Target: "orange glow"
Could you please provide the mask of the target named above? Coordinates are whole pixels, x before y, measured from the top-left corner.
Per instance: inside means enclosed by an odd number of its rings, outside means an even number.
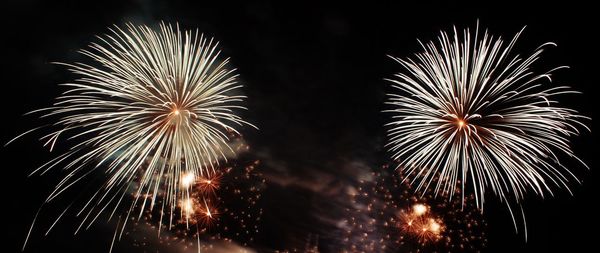
[[[212,218],[212,215],[210,210],[207,206],[207,211],[205,213],[206,216],[210,218]]]
[[[183,201],[182,202],[182,208],[185,213],[186,217],[187,215],[188,217],[193,215],[195,211],[194,208],[194,204],[192,200],[188,198]]]
[[[429,228],[432,232],[432,233],[436,233],[436,234],[440,232],[441,226],[441,225],[434,220],[433,219],[430,221]]]
[[[181,112],[177,109],[174,109],[173,113],[175,114],[173,115],[179,115],[180,113]]]
[[[216,208],[209,203],[205,198],[204,200],[204,205],[200,204],[199,211],[200,215],[197,218],[197,222],[202,225],[208,227],[212,226],[214,221],[217,219],[219,214]]]
[[[458,123],[459,128],[461,128],[466,125],[466,122],[463,120],[458,120],[457,125]]]

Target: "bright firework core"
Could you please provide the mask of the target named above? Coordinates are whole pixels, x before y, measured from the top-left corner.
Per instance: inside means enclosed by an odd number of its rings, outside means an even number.
[[[182,178],[181,179],[181,185],[183,188],[187,188],[194,184],[195,180],[196,180],[195,177],[194,173],[190,172],[185,174],[184,174]]]
[[[426,213],[428,209],[427,206],[426,206],[422,204],[414,204],[412,210],[413,208],[413,213],[418,216],[420,216]]]
[[[441,225],[437,222],[435,220],[431,219],[430,221],[430,225],[429,228],[432,232],[437,233],[440,231],[441,227]]]
[[[460,128],[464,127],[466,124],[467,123],[463,120],[461,119],[459,119],[457,123],[459,127]]]
[[[191,119],[187,118],[190,116],[190,111],[183,108],[179,106],[174,106],[173,108],[168,111],[167,112],[166,120],[171,124],[178,127],[183,127],[188,128],[185,123]],[[186,131],[188,130],[183,130]]]

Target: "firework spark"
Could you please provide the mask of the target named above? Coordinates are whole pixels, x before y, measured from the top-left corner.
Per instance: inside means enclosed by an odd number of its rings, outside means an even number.
[[[389,123],[389,149],[398,161],[399,167],[418,191],[432,187],[437,192],[449,192],[452,199],[453,188],[458,184],[464,189],[466,184],[470,184],[475,196],[478,207],[483,208],[485,192],[489,189],[503,201],[510,199],[520,202],[528,190],[542,196],[546,193],[552,194],[553,186],[569,189],[568,180],[578,180],[568,168],[560,163],[559,156],[565,154],[584,164],[570,149],[568,137],[579,134],[579,127],[590,130],[582,121],[590,118],[579,115],[575,110],[559,106],[556,100],[557,96],[576,92],[565,86],[547,87],[552,72],[560,67],[538,75],[530,69],[550,43],[543,44],[527,57],[511,56],[511,51],[521,32],[516,35],[508,44],[501,38],[496,38],[485,33],[481,34],[478,28],[473,36],[467,28],[462,35],[455,29],[453,37],[442,31],[437,44],[433,42],[423,45],[424,52],[416,54],[412,59],[392,58],[402,65],[405,70],[389,80],[400,93],[388,95],[393,121]]]
[[[67,174],[45,201],[50,202],[87,176],[100,170],[108,177],[102,187],[86,201],[86,205],[77,213],[83,216],[80,228],[86,224],[88,228],[108,206],[114,206],[111,216],[117,209],[128,192],[135,191],[127,216],[134,212],[132,207],[139,207],[139,217],[146,208],[153,209],[158,202],[157,196],[161,196],[161,212],[173,216],[181,203],[186,211],[193,211],[194,204],[190,199],[190,188],[195,184],[198,177],[210,178],[219,172],[220,164],[237,152],[230,146],[229,133],[238,134],[236,127],[250,124],[234,113],[245,108],[240,104],[246,97],[237,94],[242,86],[237,82],[237,74],[228,65],[229,60],[221,57],[217,42],[194,31],[182,31],[177,27],[162,23],[157,31],[145,26],[127,25],[125,29],[114,27],[109,34],[98,37],[100,42],[91,44],[90,48],[79,51],[94,63],[62,64],[79,77],[75,82],[64,84],[68,89],[52,107],[34,111],[44,113],[42,117],[58,117],[53,125],[59,129],[41,138],[52,150],[59,138],[76,141],[67,151],[37,169],[33,173],[45,173],[55,167],[61,167]]]
[[[215,174],[205,177],[200,177],[198,180],[197,186],[199,191],[206,195],[209,194],[214,194],[220,187],[222,177],[222,173],[215,173]]]
[[[361,182],[356,191],[351,193],[353,207],[348,209],[348,217],[344,223],[344,241],[343,252],[355,253],[370,252],[432,252],[479,251],[483,249],[488,241],[485,237],[486,224],[480,211],[474,204],[469,202],[475,199],[472,194],[466,194],[464,202],[461,198],[447,199],[448,192],[436,196],[432,188],[420,195],[415,196],[413,187],[406,181],[404,176],[396,174],[387,175],[388,166],[383,166],[383,172],[372,173],[370,179]],[[456,187],[453,194],[460,194],[461,189]]]

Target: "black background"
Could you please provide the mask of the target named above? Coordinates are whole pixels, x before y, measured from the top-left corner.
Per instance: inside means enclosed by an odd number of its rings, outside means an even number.
[[[139,1],[23,1],[2,3],[2,93],[2,128],[0,141],[5,142],[24,131],[40,124],[36,118],[21,115],[31,110],[48,106],[63,89],[55,85],[74,79],[65,69],[50,62],[74,62],[84,59],[76,51],[95,40],[94,35],[106,33],[108,25],[129,23],[154,25],[161,21],[179,23],[181,27],[199,30],[220,40],[224,54],[232,58],[232,64],[238,68],[248,98],[246,118],[258,126],[260,131],[245,129],[246,138],[251,146],[287,167],[284,172],[274,169],[266,158],[266,170],[271,169],[285,176],[299,180],[316,177],[313,171],[350,177],[340,164],[350,160],[360,160],[375,166],[385,163],[388,156],[384,150],[386,116],[381,113],[388,85],[382,79],[401,69],[385,55],[405,57],[420,50],[417,40],[427,41],[436,38],[440,30],[451,31],[453,24],[460,28],[480,26],[489,28],[492,34],[510,37],[527,25],[516,52],[527,53],[548,40],[559,45],[545,53],[539,66],[541,70],[565,64],[572,68],[554,75],[555,83],[570,85],[584,94],[564,98],[563,103],[594,119],[599,70],[597,13],[592,5],[566,1],[559,5],[549,2],[534,3],[497,1],[491,4],[450,2],[442,3],[405,3],[394,1],[327,4],[319,3],[235,3],[227,1]],[[597,246],[597,197],[598,173],[594,162],[595,144],[593,131],[572,139],[575,151],[592,169],[574,169],[584,183],[572,185],[574,196],[559,190],[552,199],[530,198],[525,204],[529,233],[528,242],[514,232],[510,218],[501,205],[490,199],[485,214],[489,224],[487,252],[547,252],[561,249],[589,251]],[[53,185],[52,175],[27,178],[29,172],[52,156],[34,137],[28,137],[1,149],[2,171],[3,246],[13,253],[19,250],[38,207]],[[328,211],[314,207],[317,194],[292,187],[267,188],[263,230],[258,236],[257,247],[261,249],[285,249],[296,241],[303,241],[308,234],[320,234],[324,238],[320,243],[323,252],[336,252],[328,245],[330,239],[311,213]],[[25,252],[107,252],[112,236],[112,229],[101,226],[76,236],[72,235],[75,224],[62,225],[45,239],[38,230]],[[123,246],[115,252],[137,250]]]

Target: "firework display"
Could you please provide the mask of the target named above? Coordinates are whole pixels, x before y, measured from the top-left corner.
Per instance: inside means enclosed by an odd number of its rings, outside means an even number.
[[[520,8],[464,4],[378,3],[332,8],[307,4],[238,3],[190,1],[157,3],[153,1],[66,3],[34,0],[8,5],[6,25],[4,110],[5,128],[5,200],[9,227],[3,252],[12,252],[301,253],[338,253],[584,251],[595,246],[589,220],[593,216],[597,174],[593,169],[594,144],[591,122],[595,70],[594,41],[589,38],[597,29],[590,20],[594,8],[541,5],[539,13]],[[571,19],[555,19],[568,11],[583,14]],[[489,23],[494,32],[480,26],[480,21]],[[509,23],[502,19],[508,12],[512,15]]]
[[[54,168],[61,169],[67,173],[47,198],[46,203],[52,202],[71,188],[81,187],[88,177],[105,177],[96,193],[86,198],[75,216],[82,217],[80,228],[88,228],[106,211],[110,210],[109,219],[118,214],[119,208],[129,205],[121,226],[125,227],[130,217],[140,218],[148,210],[159,212],[162,220],[166,216],[168,229],[180,221],[175,219],[178,212],[187,225],[199,223],[211,225],[218,214],[216,204],[221,201],[214,193],[222,186],[216,184],[220,176],[230,172],[222,170],[229,159],[237,155],[232,138],[240,135],[236,127],[250,125],[234,113],[245,108],[240,104],[245,97],[239,94],[240,84],[236,82],[237,75],[228,66],[228,59],[222,59],[216,42],[196,32],[188,31],[163,23],[157,31],[145,26],[128,25],[125,30],[115,26],[109,34],[97,37],[100,42],[91,44],[90,48],[79,51],[94,63],[63,64],[81,78],[63,85],[69,88],[52,107],[34,111],[43,114],[43,118],[58,118],[53,125],[57,130],[41,138],[53,151],[56,143],[63,139],[74,142],[64,153],[41,166],[32,173],[44,174]],[[134,197],[126,200],[127,193]]]
[[[464,203],[461,198],[448,199],[449,191],[438,195],[431,189],[422,194],[415,194],[414,189],[401,174],[388,174],[389,167],[384,165],[383,172],[372,173],[370,179],[361,181],[356,191],[351,194],[353,206],[347,210],[349,218],[344,223],[344,252],[462,252],[466,251],[473,252],[481,251],[487,245],[486,230],[487,226],[482,214],[471,201],[475,198],[471,195],[465,195]],[[461,194],[460,187],[455,187],[452,194]]]
[[[539,73],[534,72],[533,65],[539,60],[542,52],[553,43],[543,44],[527,57],[512,54],[512,50],[521,32],[508,42],[477,29],[473,34],[467,29],[461,33],[455,30],[453,35],[442,32],[438,40],[423,45],[423,51],[408,59],[391,57],[405,69],[389,80],[397,93],[389,93],[387,103],[391,107],[387,112],[393,117],[388,126],[389,141],[387,145],[394,159],[399,161],[398,167],[409,179],[416,189],[431,188],[438,192],[450,192],[449,198],[457,184],[464,189],[468,186],[475,194],[475,201],[481,209],[486,191],[490,190],[503,201],[510,200],[520,202],[528,191],[542,196],[553,191],[553,187],[569,188],[568,182],[578,179],[558,158],[565,156],[573,158],[585,166],[570,149],[568,137],[579,134],[579,128],[590,130],[583,122],[587,117],[580,115],[574,110],[560,106],[557,101],[560,95],[576,92],[565,86],[553,86],[549,84],[552,73],[561,67]]]

